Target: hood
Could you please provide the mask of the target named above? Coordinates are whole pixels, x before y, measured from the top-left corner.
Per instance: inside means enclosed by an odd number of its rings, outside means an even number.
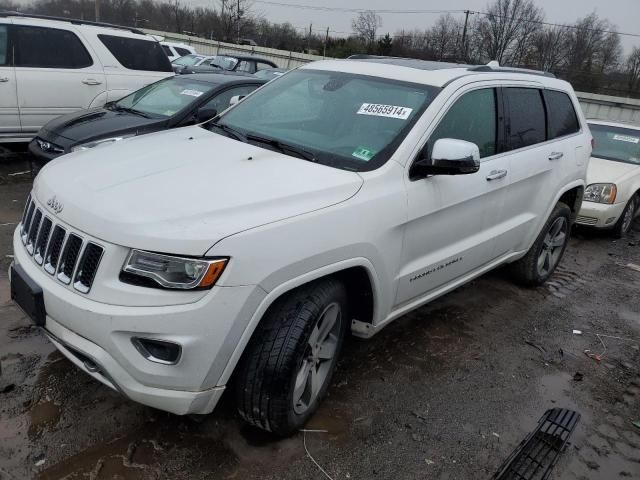
[[[48,141],[64,146],[63,143],[74,144],[124,133],[129,132],[136,132],[141,129],[148,130],[154,125],[165,123],[166,119],[152,119],[121,111],[114,111],[103,108],[95,108],[76,112],[58,117],[46,124],[39,136]]]
[[[591,157],[587,174],[587,184],[600,183],[617,183],[621,182],[630,176],[638,173],[640,166],[628,163],[602,159],[595,157]]]
[[[240,142],[198,127],[187,127],[123,140],[114,144],[62,156],[45,166],[37,176],[34,185],[34,195],[43,206],[53,195],[64,206],[58,216],[63,222],[105,241],[124,246],[166,253],[189,255],[202,255],[219,240],[234,233],[327,207],[344,201],[356,194],[362,183],[362,178],[356,173],[317,164]]]

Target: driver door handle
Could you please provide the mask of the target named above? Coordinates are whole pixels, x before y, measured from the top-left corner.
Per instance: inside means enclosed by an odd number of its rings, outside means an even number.
[[[0,83],[5,83],[9,81],[9,78],[7,77],[0,77]]]
[[[553,152],[549,155],[548,159],[551,161],[557,160],[563,157],[563,153],[561,152]]]
[[[487,181],[492,181],[504,178],[507,174],[507,170],[494,170],[490,172],[490,173],[486,178]]]
[[[82,83],[88,85],[100,85],[102,82],[99,81],[91,78],[87,79],[82,80]]]

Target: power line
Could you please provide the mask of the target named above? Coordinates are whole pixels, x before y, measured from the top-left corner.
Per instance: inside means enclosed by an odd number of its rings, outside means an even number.
[[[527,23],[533,23],[547,26],[551,26],[563,28],[574,29],[581,29],[581,26],[574,25],[560,24],[542,21],[532,20],[526,20]],[[584,30],[591,31],[595,31],[605,33],[610,33],[625,36],[636,37],[640,38],[640,34],[629,33],[595,28],[588,28]],[[489,17],[494,17],[501,18],[509,20],[519,20],[514,17],[496,14],[492,14],[487,12],[474,11],[470,10],[470,13],[474,14],[483,15]]]
[[[255,3],[292,8],[319,11],[357,13],[361,13],[371,11],[378,14],[433,14],[456,13],[464,13],[464,10],[456,10],[444,9],[436,10],[414,9],[410,10],[402,9],[377,9],[355,8],[332,7],[328,7],[313,5],[294,4],[290,3],[262,0],[254,0]]]
[[[488,13],[479,11],[446,9],[437,10],[419,9],[374,9],[331,7],[290,3],[266,0],[254,0],[254,2],[267,5],[317,11],[352,13],[361,13],[371,11],[377,14],[460,14],[468,12],[474,14],[490,17],[496,17],[510,20],[514,20],[517,18],[508,16]],[[527,23],[532,23],[549,26],[571,29],[580,29],[581,27],[574,25],[568,25],[542,21],[530,20],[526,20]],[[598,31],[604,33],[610,33],[625,36],[640,38],[640,34],[621,32],[612,30],[596,29],[585,29],[591,31]],[[332,31],[332,33],[348,33],[342,32]]]

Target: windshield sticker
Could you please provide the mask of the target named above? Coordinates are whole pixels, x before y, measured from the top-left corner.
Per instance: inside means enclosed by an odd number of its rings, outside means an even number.
[[[204,93],[196,90],[194,90],[186,89],[179,93],[182,95],[186,95],[194,97],[198,97],[202,95]]]
[[[640,142],[640,138],[631,136],[615,134],[613,137],[614,140],[637,144]]]
[[[376,152],[374,151],[360,146],[360,147],[356,148],[356,149],[352,154],[353,157],[366,161],[368,161],[375,156]]]
[[[363,103],[359,110],[357,112],[358,115],[366,115],[379,116],[404,120],[407,120],[414,109],[406,107],[380,104]]]

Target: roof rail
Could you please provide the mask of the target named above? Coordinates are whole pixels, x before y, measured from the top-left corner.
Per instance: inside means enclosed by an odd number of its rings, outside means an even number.
[[[147,35],[142,31],[132,27],[121,26],[108,23],[88,21],[70,18],[34,14],[18,12],[2,11],[0,13],[0,17],[18,17],[39,19],[59,21],[67,22],[78,25],[86,25],[102,27],[111,28],[129,31],[136,34]]]
[[[477,72],[505,73],[523,73],[528,74],[548,77],[553,78],[557,78],[554,74],[550,72],[522,68],[504,67],[496,67],[488,65],[480,65],[468,68],[468,71]]]

